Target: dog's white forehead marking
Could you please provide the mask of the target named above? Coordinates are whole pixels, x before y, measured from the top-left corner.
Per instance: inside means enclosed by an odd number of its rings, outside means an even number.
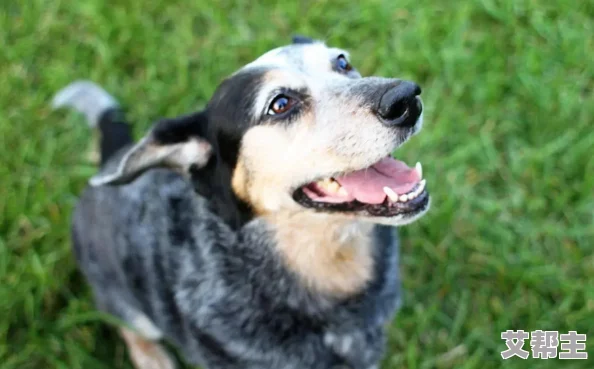
[[[315,89],[316,85],[325,83],[334,78],[344,78],[333,70],[334,63],[339,55],[344,55],[348,60],[350,55],[347,51],[336,48],[330,48],[320,41],[310,44],[298,44],[281,47],[271,50],[241,69],[264,68],[269,69],[271,78],[266,81],[257,93],[254,106],[254,112],[257,116],[269,103],[275,91],[283,88],[295,90],[305,88]]]
[[[316,42],[311,44],[297,44],[280,47],[269,51],[261,56],[251,63],[245,66],[245,68],[256,67],[285,68],[289,68],[307,74],[315,74],[321,72],[332,72],[332,60],[342,54],[349,58],[349,52],[336,48],[330,48],[322,42]]]

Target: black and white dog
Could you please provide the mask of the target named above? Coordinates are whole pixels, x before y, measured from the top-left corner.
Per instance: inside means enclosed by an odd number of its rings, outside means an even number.
[[[122,320],[121,332],[137,369],[170,369],[176,365],[158,342],[163,339],[175,345],[189,362],[210,369],[327,369],[334,368],[377,369],[383,353],[385,330],[399,304],[398,245],[393,227],[413,222],[426,212],[430,202],[420,164],[413,169],[391,157],[391,153],[422,128],[421,90],[414,82],[374,77],[363,78],[350,63],[348,52],[300,36],[290,45],[271,50],[223,81],[203,111],[157,122],[142,140],[135,144],[116,100],[93,82],[75,82],[56,94],[53,107],[70,106],[86,114],[90,123],[101,131],[101,171],[91,179],[75,211],[71,233],[78,264],[92,286],[98,307]]]

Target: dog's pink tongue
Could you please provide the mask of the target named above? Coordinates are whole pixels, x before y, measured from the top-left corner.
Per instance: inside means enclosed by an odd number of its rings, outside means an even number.
[[[380,161],[369,168],[353,172],[343,176],[335,178],[347,191],[350,195],[355,197],[360,202],[371,204],[380,204],[385,200],[386,196],[383,188],[388,187],[398,194],[405,194],[411,191],[414,187],[421,179],[415,169],[409,167],[403,162],[390,158],[385,158]]]

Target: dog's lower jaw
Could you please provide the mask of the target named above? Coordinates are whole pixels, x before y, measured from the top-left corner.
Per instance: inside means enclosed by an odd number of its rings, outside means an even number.
[[[429,210],[431,206],[431,198],[430,196],[424,208],[413,215],[402,214],[391,217],[367,217],[361,218],[365,221],[374,224],[390,226],[397,227],[407,225],[412,223],[418,220],[424,216]]]
[[[348,217],[313,213],[309,211],[293,213],[284,212],[264,217],[272,228],[275,238],[276,249],[287,268],[294,272],[306,288],[330,297],[343,298],[354,295],[364,289],[373,277],[373,253],[372,224]]]

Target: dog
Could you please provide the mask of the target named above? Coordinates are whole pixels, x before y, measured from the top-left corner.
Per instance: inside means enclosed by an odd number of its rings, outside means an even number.
[[[290,44],[271,50],[222,81],[203,110],[157,121],[140,141],[134,142],[120,103],[99,86],[89,81],[76,81],[58,92],[53,101],[54,108],[70,107],[85,114],[90,125],[100,130],[100,170],[90,180],[73,213],[72,238],[77,264],[92,288],[97,308],[121,320],[120,332],[128,348],[132,363],[139,369],[171,369],[177,365],[160,342],[170,342],[188,362],[209,369],[377,369],[384,353],[386,328],[400,305],[400,282],[398,266],[398,237],[394,227],[411,223],[426,213],[431,203],[420,164],[412,168],[390,155],[421,129],[423,105],[418,84],[404,80],[362,76],[349,60],[349,52],[300,35]]]

